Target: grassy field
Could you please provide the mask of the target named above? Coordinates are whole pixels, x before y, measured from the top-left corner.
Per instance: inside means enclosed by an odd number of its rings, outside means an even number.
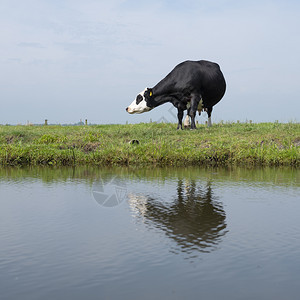
[[[261,123],[257,124],[243,123],[225,123],[215,124],[210,129],[203,125],[198,125],[198,130],[176,130],[176,124],[162,124],[151,123],[147,124],[123,125],[67,126],[0,126],[0,165],[83,165],[87,164],[94,165],[121,165],[144,166],[148,165],[159,166],[220,165],[270,166],[300,166],[300,123]],[[131,143],[135,139],[140,143]]]

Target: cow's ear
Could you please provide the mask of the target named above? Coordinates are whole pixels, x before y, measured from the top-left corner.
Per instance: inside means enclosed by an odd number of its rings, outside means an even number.
[[[145,98],[149,98],[153,96],[153,92],[151,88],[147,88],[144,94]]]

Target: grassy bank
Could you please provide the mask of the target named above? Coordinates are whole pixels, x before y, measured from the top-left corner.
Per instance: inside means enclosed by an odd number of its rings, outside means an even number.
[[[300,167],[300,124],[294,123],[283,124],[279,123],[272,123],[248,124],[244,123],[214,124],[211,129],[203,125],[198,125],[198,129],[193,131],[189,130],[177,131],[175,124],[151,124],[121,125],[73,126],[0,126],[0,165],[82,165],[86,164],[97,165],[154,165],[158,166],[173,165],[177,166],[190,165],[213,165],[286,166]],[[133,140],[138,140],[140,143],[129,143]]]

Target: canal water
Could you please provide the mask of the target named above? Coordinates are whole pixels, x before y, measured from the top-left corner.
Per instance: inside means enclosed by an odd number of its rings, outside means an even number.
[[[198,168],[163,169],[157,168],[142,169],[112,168],[57,168],[7,169],[1,168],[0,173],[0,300],[95,299],[244,299],[299,299],[300,257],[300,170],[279,168],[249,169],[234,168],[230,169]]]

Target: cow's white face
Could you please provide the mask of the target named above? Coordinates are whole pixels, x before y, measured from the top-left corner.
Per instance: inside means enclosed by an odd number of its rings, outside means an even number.
[[[151,110],[152,108],[147,106],[147,102],[145,100],[144,94],[147,89],[145,89],[145,90],[138,94],[136,98],[126,109],[127,112],[131,114],[139,113],[143,113]]]

